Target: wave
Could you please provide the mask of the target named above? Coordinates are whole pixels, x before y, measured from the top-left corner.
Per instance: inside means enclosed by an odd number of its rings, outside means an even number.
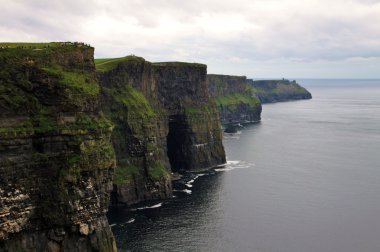
[[[236,160],[228,160],[225,166],[223,167],[214,169],[216,172],[229,171],[237,169],[243,169],[248,168],[254,166],[254,164],[252,163],[248,163],[244,161]]]
[[[124,223],[128,224],[132,223],[136,220],[133,218],[132,218],[126,222]]]
[[[185,190],[172,190],[175,192],[183,192],[188,194],[192,194],[192,191],[188,189],[183,189]]]
[[[136,209],[139,210],[150,209],[157,208],[161,207],[163,203],[162,202],[155,205],[151,206],[147,206],[138,208]]]
[[[109,225],[111,228],[115,226],[120,226],[125,224],[129,224],[135,222],[135,218],[132,218],[127,221],[123,223],[114,223]]]
[[[185,182],[185,186],[187,186],[189,188],[193,187],[192,183],[200,176],[198,175],[196,176],[192,179],[190,180],[186,183]]]

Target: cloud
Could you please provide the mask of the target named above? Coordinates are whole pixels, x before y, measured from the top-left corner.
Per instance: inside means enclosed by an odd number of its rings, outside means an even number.
[[[347,65],[347,60],[356,58],[380,60],[380,30],[377,26],[380,22],[380,1],[372,0],[243,0],[228,1],[204,0],[183,1],[173,0],[116,0],[111,2],[96,0],[89,1],[79,0],[54,1],[50,0],[20,0],[10,1],[0,0],[2,11],[0,18],[0,41],[44,41],[71,40],[88,42],[96,47],[96,57],[115,57],[133,53],[154,61],[173,60],[199,61],[219,65],[221,70],[229,67],[233,73],[244,64],[254,67],[257,62],[263,62],[278,67],[273,62],[287,62],[291,65],[295,62],[340,62]]]

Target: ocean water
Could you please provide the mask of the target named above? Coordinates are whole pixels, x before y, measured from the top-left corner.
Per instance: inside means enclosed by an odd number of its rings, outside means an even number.
[[[110,211],[109,218],[120,251],[243,251],[266,252],[380,252],[380,80],[299,80],[300,84],[306,87],[313,95],[313,100],[289,102],[263,105],[262,123],[247,126],[236,135],[225,135],[224,140],[228,162],[225,167],[220,167],[206,174],[189,174],[190,177],[176,183],[175,198],[165,201],[153,202],[129,212],[122,208]]]

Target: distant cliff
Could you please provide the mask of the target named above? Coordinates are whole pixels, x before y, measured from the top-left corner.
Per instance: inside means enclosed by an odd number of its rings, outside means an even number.
[[[113,124],[100,112],[99,97],[100,88],[97,81],[93,59],[94,48],[82,44],[64,43],[51,43],[49,44],[2,44],[0,51],[0,214],[0,251],[116,251],[114,239],[105,215],[108,208],[109,194],[112,188],[112,178],[116,160],[110,139]]]
[[[207,90],[205,65],[175,62],[153,64],[138,57],[131,56],[117,59],[100,59],[96,60],[101,89],[103,104],[106,113],[115,126],[112,136],[112,141],[115,148],[117,160],[117,167],[115,173],[113,197],[115,203],[123,203],[130,204],[145,200],[170,197],[172,193],[171,186],[171,171],[196,170],[213,167],[225,162],[225,157],[218,115],[214,102],[209,99]]]
[[[255,122],[261,120],[261,113],[262,109],[260,101],[254,93],[245,76],[240,76],[218,75],[210,74],[207,76],[208,88],[210,96],[214,98],[223,124],[234,123],[240,123]]]
[[[259,80],[257,81],[249,80],[249,84],[253,87],[254,92],[262,103],[269,103],[287,101],[294,100],[307,99],[311,99],[312,97],[311,93],[294,81],[284,80]]]

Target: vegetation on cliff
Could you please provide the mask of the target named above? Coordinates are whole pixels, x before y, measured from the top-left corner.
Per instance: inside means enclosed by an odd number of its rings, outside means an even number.
[[[117,67],[119,63],[130,61],[145,61],[143,58],[132,55],[129,56],[117,58],[99,58],[94,60],[96,67],[97,71],[102,72],[106,72],[112,70]]]
[[[261,103],[255,94],[252,88],[248,84],[248,79],[244,76],[239,76],[217,75],[211,74],[207,76],[209,94],[215,99],[220,115],[223,124],[236,123],[244,123],[248,122],[259,121],[261,113]]]
[[[114,180],[114,194],[118,203],[132,204],[144,200],[161,197],[163,198],[171,195],[170,172],[170,168],[165,160],[166,155],[165,150],[166,141],[162,143],[162,138],[166,138],[166,133],[162,127],[162,119],[165,115],[160,107],[157,107],[147,93],[148,88],[144,88],[143,84],[151,82],[151,78],[144,76],[150,74],[149,70],[150,64],[142,58],[134,56],[127,56],[127,57],[112,59],[99,59],[95,60],[98,75],[101,85],[102,106],[108,118],[110,118],[115,126],[112,135],[112,141],[116,151],[117,163]]]
[[[219,96],[215,97],[216,104],[219,106],[223,107],[227,107],[233,109],[235,105],[236,106],[243,104],[253,107],[261,106],[260,105],[260,100],[247,90],[247,93],[233,93],[222,96]]]
[[[206,66],[205,64],[197,63],[184,62],[180,62],[176,61],[178,62],[156,62],[152,64],[155,66],[159,66],[176,67],[196,67],[205,68]]]
[[[156,162],[151,162],[149,157],[144,157],[146,167],[142,169],[136,166],[134,154],[130,152],[120,153],[119,155],[119,162],[126,165],[117,167],[116,170],[114,184],[120,184],[127,183],[136,178],[137,176],[144,177],[144,171],[147,170],[147,175],[153,179],[156,179],[160,176],[169,176],[168,169],[162,168],[164,166],[160,163],[158,155],[157,157],[159,147],[148,139],[149,135],[154,135],[154,132],[146,132],[154,129],[149,129],[150,125],[154,124],[155,120],[157,120],[157,112],[155,112],[143,94],[136,89],[128,85],[121,89],[109,88],[103,87],[102,89],[107,101],[112,103],[111,108],[106,110],[107,116],[114,122],[115,126],[113,136],[114,142],[119,141],[121,136],[129,138],[132,137],[135,141],[139,141],[140,148],[140,152],[145,155],[151,155],[158,159]],[[125,134],[130,134],[129,136],[125,136]]]

